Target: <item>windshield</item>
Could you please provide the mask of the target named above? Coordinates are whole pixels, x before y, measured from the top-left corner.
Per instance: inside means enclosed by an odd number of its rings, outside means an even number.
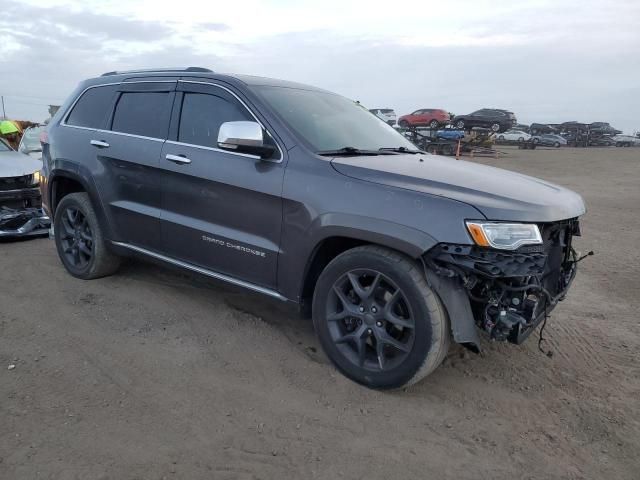
[[[23,147],[30,151],[37,150],[41,150],[41,146],[39,138],[40,134],[42,130],[42,126],[37,128],[31,128],[25,131],[22,141]]]
[[[284,87],[260,86],[254,87],[257,92],[293,130],[299,134],[317,152],[328,151],[351,147],[361,150],[378,150],[382,148],[404,148],[413,150],[417,148],[390,126],[358,104],[348,99],[332,93]]]

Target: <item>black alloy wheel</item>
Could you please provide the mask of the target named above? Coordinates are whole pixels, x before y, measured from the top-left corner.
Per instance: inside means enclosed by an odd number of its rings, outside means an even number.
[[[455,127],[459,129],[463,129],[465,125],[465,124],[464,120],[457,120],[455,123]]]
[[[491,130],[494,132],[498,132],[500,129],[500,125],[499,123],[495,123],[491,125]]]
[[[83,192],[76,192],[64,196],[57,205],[53,220],[54,233],[56,248],[63,265],[71,275],[86,280],[98,278],[113,274],[119,267],[121,260],[115,253],[109,250],[106,240],[94,209],[87,193]]]
[[[77,208],[73,206],[69,206],[62,212],[61,231],[60,238],[63,254],[67,262],[75,268],[79,269],[83,269],[87,267],[94,255],[94,246],[93,233],[85,215]]]
[[[326,318],[331,338],[342,355],[357,367],[373,371],[384,371],[392,369],[401,364],[412,350],[415,336],[415,326],[413,314],[404,292],[389,278],[376,270],[366,269],[356,269],[348,272],[336,281],[327,299]]]

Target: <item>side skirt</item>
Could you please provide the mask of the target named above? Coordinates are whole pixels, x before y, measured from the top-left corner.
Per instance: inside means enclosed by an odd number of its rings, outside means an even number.
[[[282,301],[288,301],[288,299],[276,291],[220,273],[199,267],[143,248],[128,244],[123,242],[111,241],[114,246],[124,248],[153,258],[190,271],[194,272],[244,288],[256,292],[275,298]]]

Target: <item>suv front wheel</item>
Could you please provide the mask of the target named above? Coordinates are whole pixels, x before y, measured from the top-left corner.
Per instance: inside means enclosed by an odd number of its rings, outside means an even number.
[[[386,248],[375,246],[364,246],[348,250],[331,261],[318,279],[313,300],[313,322],[322,347],[330,359],[341,372],[354,381],[372,388],[389,389],[404,387],[415,383],[433,371],[442,361],[447,353],[450,341],[448,317],[439,299],[427,284],[421,266],[409,258]]]
[[[107,249],[104,236],[87,193],[73,193],[64,197],[56,207],[54,221],[54,232],[56,247],[61,261],[70,274],[80,279],[93,279],[113,274],[118,269],[121,259]]]

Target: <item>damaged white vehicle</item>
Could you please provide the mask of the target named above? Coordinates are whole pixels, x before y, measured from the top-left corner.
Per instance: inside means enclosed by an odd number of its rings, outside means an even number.
[[[0,238],[13,238],[43,235],[47,235],[50,224],[49,218],[41,208],[41,194],[39,188],[42,161],[15,151],[7,144],[0,139]]]

